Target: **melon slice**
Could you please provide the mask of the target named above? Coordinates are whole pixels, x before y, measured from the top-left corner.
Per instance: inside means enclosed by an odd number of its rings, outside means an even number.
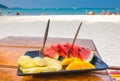
[[[44,56],[47,56],[51,58],[58,59],[59,58],[59,54],[52,48],[48,48],[44,50]]]
[[[44,56],[46,56],[57,59],[60,57],[58,56],[64,57],[62,58],[67,58],[67,53],[69,49],[71,46],[71,44],[69,43],[64,44],[66,45],[59,44],[55,45],[51,45],[51,47],[44,50]],[[73,45],[73,48],[71,49],[70,56],[71,58],[76,57],[82,59],[83,61],[90,62],[93,58],[94,54],[93,51],[88,50],[88,49],[81,47],[77,45]],[[67,60],[68,62],[68,59]]]
[[[89,62],[93,59],[94,56],[94,52],[84,48],[80,48],[79,54],[80,58],[84,61]]]

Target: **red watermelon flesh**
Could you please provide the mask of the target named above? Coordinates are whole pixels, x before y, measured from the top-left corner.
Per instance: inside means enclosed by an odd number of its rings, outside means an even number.
[[[51,47],[44,50],[44,55],[47,56],[48,56],[52,58],[58,58],[59,56],[59,55],[63,57],[64,58],[68,57],[67,56],[68,51],[71,46],[71,44],[69,43],[64,44],[66,45],[61,44],[53,45],[51,45]],[[73,45],[73,46],[70,53],[70,57],[77,57],[83,60],[84,61],[90,62],[92,59],[94,55],[95,54],[91,51],[85,48],[81,47],[77,45]]]
[[[67,57],[67,53],[68,49],[63,45],[59,44],[57,44],[57,48],[60,50],[56,51],[64,58]]]
[[[70,48],[72,44],[70,43],[66,43],[66,45],[64,45],[68,50]]]
[[[48,48],[44,50],[44,56],[46,56],[57,59],[59,58],[59,54],[52,48]]]
[[[57,53],[59,50],[56,45],[51,45],[51,48],[55,50]]]
[[[67,54],[68,50],[64,45],[58,44],[57,46],[59,50],[60,50],[65,54]]]
[[[85,48],[81,47],[79,47],[79,52],[80,58],[84,61],[90,62],[93,58],[94,54],[93,52]]]

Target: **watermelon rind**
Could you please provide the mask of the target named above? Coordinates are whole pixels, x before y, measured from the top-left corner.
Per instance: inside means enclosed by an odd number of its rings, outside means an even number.
[[[88,59],[84,60],[87,62],[91,62],[94,56],[94,52],[92,51],[90,51],[90,55]]]
[[[54,59],[58,59],[60,55],[57,53],[55,53]]]

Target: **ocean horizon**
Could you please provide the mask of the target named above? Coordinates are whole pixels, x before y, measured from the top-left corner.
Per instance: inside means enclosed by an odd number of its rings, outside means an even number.
[[[115,13],[119,13],[120,12],[120,8],[79,8],[73,7],[75,8],[26,8],[28,9],[18,8],[4,9],[0,10],[0,12],[2,15],[6,15],[11,16],[15,15],[17,12],[21,14],[19,15],[86,15],[88,11],[89,12],[90,11],[95,12],[96,15],[99,15],[102,11]]]

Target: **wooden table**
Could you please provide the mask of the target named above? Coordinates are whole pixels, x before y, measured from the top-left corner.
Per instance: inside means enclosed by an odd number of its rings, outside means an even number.
[[[111,81],[110,79],[104,70],[102,71],[97,71],[81,74],[80,73],[74,74],[64,74],[66,75],[62,74],[56,75],[38,76],[37,77],[33,76],[18,76],[16,75],[17,65],[18,67],[17,63],[16,63],[20,56],[24,55],[25,52],[29,50],[36,50],[40,49],[40,48],[42,45],[42,40],[43,40],[42,38],[34,37],[18,37],[10,36],[0,40],[0,81]],[[76,42],[77,44],[90,49],[91,50],[92,50],[98,53],[99,54],[97,50],[93,41],[92,40],[84,39],[78,39]],[[71,42],[72,40],[73,39],[63,38],[48,38],[46,45],[46,47],[52,44],[63,43],[63,44],[67,42]]]

